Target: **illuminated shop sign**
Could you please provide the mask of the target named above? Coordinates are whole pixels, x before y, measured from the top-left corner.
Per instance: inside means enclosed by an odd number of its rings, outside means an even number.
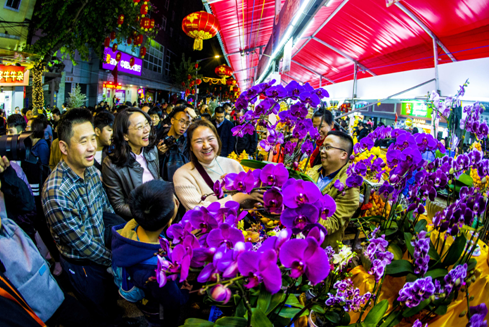
[[[401,103],[401,115],[412,116],[416,117],[431,118],[431,116],[432,108],[428,107],[427,107],[425,103],[421,101],[407,101]]]
[[[134,57],[128,54],[119,51],[114,52],[109,48],[104,48],[104,57],[102,67],[104,69],[113,70],[117,64],[118,65],[118,71],[126,73],[140,76],[142,68],[142,59]],[[118,52],[121,54],[120,61],[117,63],[116,56]],[[135,59],[133,64],[131,67],[131,59]]]
[[[7,86],[17,86],[28,85],[29,81],[29,70],[27,70],[22,66],[10,66],[0,65],[0,84]]]
[[[104,82],[103,85],[104,88],[111,89],[121,90],[122,88],[122,87],[121,83],[115,84],[112,82]]]

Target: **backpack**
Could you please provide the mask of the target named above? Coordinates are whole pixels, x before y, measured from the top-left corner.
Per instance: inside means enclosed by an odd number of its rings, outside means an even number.
[[[119,267],[112,265],[112,273],[114,276],[114,282],[118,289],[119,293],[123,298],[129,302],[135,303],[143,299],[145,296],[144,290],[134,285],[132,281],[130,276],[124,267]],[[150,258],[139,263],[140,264],[157,265],[157,255]]]
[[[51,274],[48,263],[43,259],[34,243],[15,222],[7,218],[1,219],[0,236],[0,261],[2,261],[5,267],[5,274],[13,285],[18,289],[22,296],[38,317],[43,321],[47,321],[59,307],[64,300],[64,295],[58,284]]]

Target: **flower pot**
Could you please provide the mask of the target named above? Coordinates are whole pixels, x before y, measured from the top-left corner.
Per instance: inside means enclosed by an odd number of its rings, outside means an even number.
[[[434,216],[437,212],[443,211],[447,206],[447,201],[439,198],[435,198],[433,202],[428,199],[426,201],[426,205],[427,219],[432,220]]]
[[[308,326],[311,327],[318,327],[318,325],[316,325],[313,321],[312,316],[314,312],[315,311],[311,310],[309,315],[308,318]]]

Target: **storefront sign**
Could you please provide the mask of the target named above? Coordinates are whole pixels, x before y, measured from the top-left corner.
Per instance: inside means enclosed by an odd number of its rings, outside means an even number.
[[[402,102],[401,105],[401,115],[427,118],[431,118],[431,116],[432,108],[428,108],[424,102],[418,101],[410,101],[408,102]]]
[[[102,67],[104,69],[113,70],[117,64],[116,57],[117,52],[121,52],[121,58],[118,64],[118,71],[126,73],[140,76],[142,68],[142,59],[134,57],[128,54],[118,51],[114,52],[109,48],[105,48],[104,53],[104,57]],[[130,62],[131,58],[134,58],[134,63],[131,67]]]
[[[103,85],[104,88],[111,89],[121,90],[122,88],[122,86],[119,82],[116,86],[113,82],[104,82]]]
[[[8,66],[0,65],[0,85],[7,86],[23,86],[28,85],[29,81],[29,70],[27,70],[22,66]]]

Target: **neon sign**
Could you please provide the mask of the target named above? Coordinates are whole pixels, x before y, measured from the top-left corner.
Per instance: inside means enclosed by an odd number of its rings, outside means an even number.
[[[102,68],[104,69],[113,70],[117,64],[118,71],[134,75],[141,76],[142,66],[142,59],[133,57],[132,56],[123,52],[120,52],[121,55],[119,63],[116,59],[116,55],[118,51],[114,52],[109,48],[105,48],[104,52],[104,56],[102,60]],[[131,59],[135,59],[133,64],[131,67]]]
[[[29,80],[29,76],[28,71],[22,66],[8,66],[0,65],[0,84],[5,85],[28,85]]]
[[[111,89],[121,90],[122,89],[122,85],[119,83],[116,85],[112,83],[114,82],[104,82],[103,85],[104,88]]]

